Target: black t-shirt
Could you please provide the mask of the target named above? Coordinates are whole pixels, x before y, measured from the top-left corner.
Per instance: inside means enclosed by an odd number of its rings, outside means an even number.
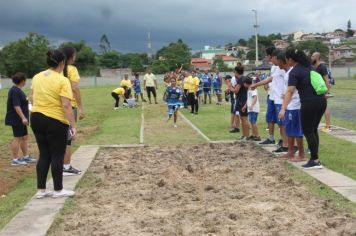
[[[240,85],[240,89],[238,93],[236,95],[237,100],[239,104],[245,104],[247,101],[247,94],[248,90],[249,89],[245,88],[244,83],[244,79],[245,77],[243,76],[239,78],[235,78],[237,79],[237,84]]]
[[[306,67],[298,64],[290,71],[289,75],[288,86],[295,86],[299,93],[301,103],[305,102],[306,100],[315,99],[320,99],[324,97],[324,95],[317,95],[314,89],[311,84],[310,73],[312,69],[311,67]]]
[[[320,64],[319,66],[315,68],[315,71],[319,73],[323,78],[328,75],[328,71],[326,66],[324,64]]]
[[[28,119],[29,115],[28,102],[25,93],[19,88],[15,86],[14,86],[9,90],[8,94],[7,107],[7,111],[5,119],[5,124],[8,125],[13,126],[17,126],[22,125],[22,120],[18,114],[16,113],[15,106],[19,106],[21,109],[26,118]]]

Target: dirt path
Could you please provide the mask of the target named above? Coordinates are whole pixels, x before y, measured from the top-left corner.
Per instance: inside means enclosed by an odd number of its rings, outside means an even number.
[[[164,147],[150,147],[138,149],[103,150],[92,165],[85,185],[77,190],[77,194],[70,214],[64,216],[64,222],[53,226],[50,235],[324,235],[356,235],[356,220],[348,213],[332,208],[327,201],[320,200],[314,197],[302,186],[296,184],[285,170],[282,163],[269,157],[268,153],[247,144],[240,143],[236,144],[207,144]]]

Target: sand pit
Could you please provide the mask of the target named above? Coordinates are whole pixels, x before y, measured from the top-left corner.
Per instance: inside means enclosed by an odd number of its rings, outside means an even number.
[[[94,161],[86,178],[88,182],[77,190],[73,212],[64,216],[63,222],[51,229],[51,235],[324,235],[356,235],[356,220],[349,213],[334,209],[325,201],[315,198],[302,186],[296,184],[284,168],[281,162],[270,157],[268,153],[244,144],[208,144],[192,146],[164,147],[150,147],[134,149],[104,149]]]

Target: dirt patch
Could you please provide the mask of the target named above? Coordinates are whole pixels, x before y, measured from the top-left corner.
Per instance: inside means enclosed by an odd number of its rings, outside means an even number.
[[[356,235],[356,219],[349,214],[332,208],[328,202],[314,198],[303,186],[296,184],[278,160],[270,158],[269,154],[242,144],[210,144],[190,146],[166,147],[150,147],[135,149],[104,150],[94,161],[90,169],[91,176],[83,188],[78,189],[73,212],[64,216],[64,220],[50,235]]]

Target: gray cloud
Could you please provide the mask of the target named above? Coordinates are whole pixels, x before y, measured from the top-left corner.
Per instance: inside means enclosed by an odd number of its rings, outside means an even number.
[[[259,14],[260,33],[264,34],[282,32],[282,33],[300,30],[307,32],[322,32],[332,30],[336,28],[346,28],[346,21],[354,16],[353,12],[356,7],[356,2],[352,0],[337,1],[329,0],[322,1],[318,0],[313,1],[303,0],[296,1],[280,0],[246,0],[242,1],[220,0],[202,0],[198,1],[182,0],[150,0],[144,1],[112,0],[91,1],[83,0],[64,0],[60,1],[44,0],[0,0],[0,46],[24,36],[28,31],[36,32],[46,35],[54,45],[66,40],[77,41],[82,39],[88,42],[92,47],[97,48],[102,33],[106,33],[114,49],[124,52],[132,51],[139,52],[146,51],[147,39],[147,29],[151,28],[153,48],[157,50],[164,45],[181,38],[194,49],[198,49],[210,44],[222,44],[236,41],[240,38],[247,38],[253,34],[254,17],[250,9],[257,9]]]

